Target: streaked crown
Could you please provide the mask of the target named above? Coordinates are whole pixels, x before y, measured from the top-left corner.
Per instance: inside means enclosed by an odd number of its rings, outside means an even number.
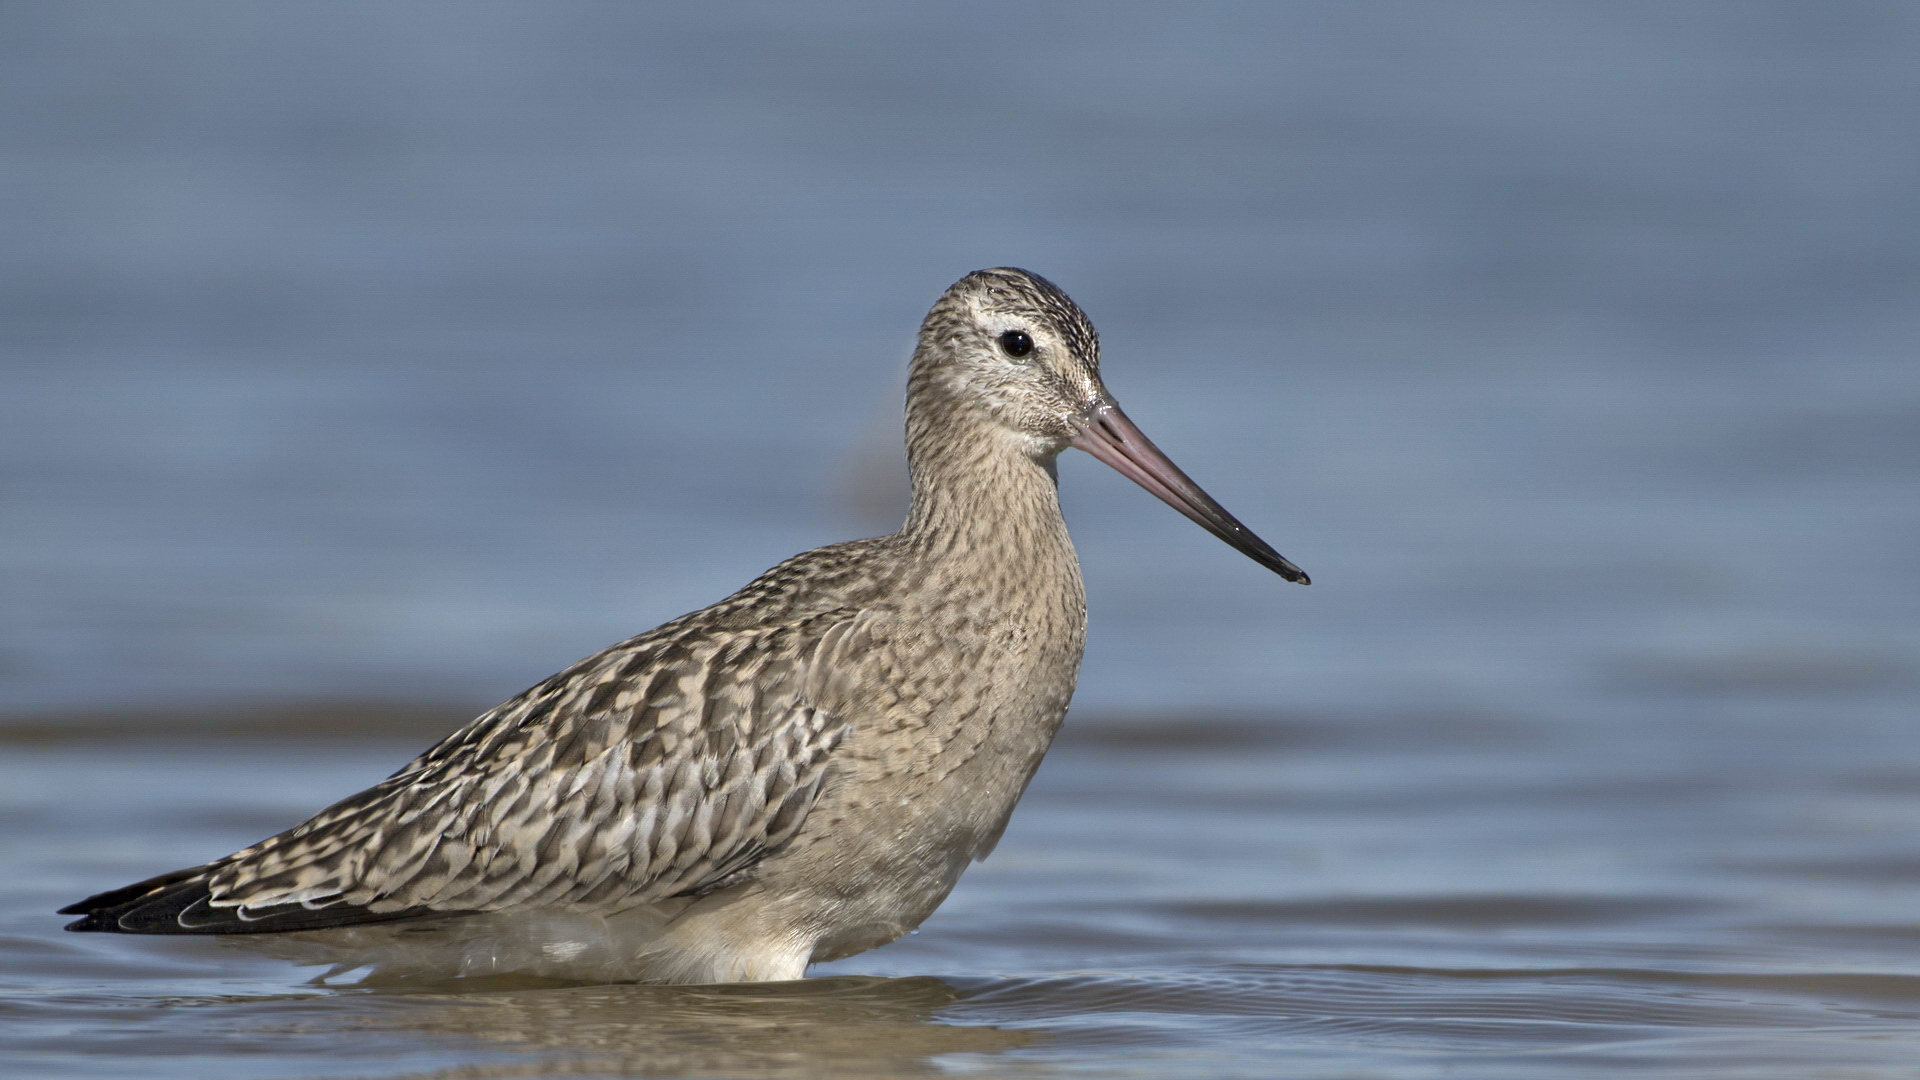
[[[1099,336],[1085,314],[1064,292],[1043,277],[1020,268],[1000,267],[973,272],[950,287],[932,308],[923,323],[910,379],[910,394],[952,410],[982,408],[1004,427],[1039,441],[1031,448],[1039,454],[1056,453],[1070,441],[1105,394],[1098,375]]]

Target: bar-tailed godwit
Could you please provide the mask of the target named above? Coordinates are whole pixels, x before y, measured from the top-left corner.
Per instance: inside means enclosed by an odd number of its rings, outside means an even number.
[[[1055,457],[1071,445],[1094,454],[1265,567],[1304,585],[1308,577],[1220,507],[1137,431],[1101,384],[1096,331],[1066,294],[1034,273],[1001,267],[972,273],[948,289],[924,319],[911,365],[905,424],[914,498],[904,527],[889,536],[829,545],[786,560],[723,601],[608,648],[489,711],[372,788],[340,801],[301,825],[226,857],[94,896],[67,908],[72,930],[156,934],[274,934],[340,961],[451,975],[509,971],[593,979],[710,982],[799,979],[810,965],[886,944],[920,924],[948,894],[966,866],[991,851],[1061,722],[1075,685],[1087,623],[1081,577],[1056,496]]]

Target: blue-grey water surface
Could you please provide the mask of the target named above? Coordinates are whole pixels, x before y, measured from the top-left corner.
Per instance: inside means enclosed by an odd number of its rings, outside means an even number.
[[[9,1077],[965,1076],[1882,1078],[1920,1069],[1920,109],[1920,8],[1889,2],[788,5],[28,3],[0,9],[0,844],[0,1065]],[[915,323],[942,287],[972,268],[1022,264],[1060,282],[1102,328],[1107,382],[1144,431],[1316,582],[1288,587],[1081,454],[1062,461],[1063,494],[1087,577],[1093,629],[1073,716],[1003,842],[917,935],[781,987],[312,984],[313,971],[209,942],[61,934],[61,903],[244,846],[383,776],[455,722],[593,650],[720,596],[795,550],[893,527],[902,506],[897,400]]]

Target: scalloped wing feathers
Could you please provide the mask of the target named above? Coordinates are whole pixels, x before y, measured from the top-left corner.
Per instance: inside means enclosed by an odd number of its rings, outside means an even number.
[[[651,634],[605,651],[484,715],[379,784],[330,807],[304,824],[207,866],[205,897],[179,913],[183,928],[233,920],[284,929],[283,912],[310,926],[336,905],[342,922],[542,906],[609,911],[719,888],[795,834],[820,789],[846,721],[819,708],[808,684],[818,656],[840,640],[857,613],[842,609],[781,626],[717,632],[697,629]]]

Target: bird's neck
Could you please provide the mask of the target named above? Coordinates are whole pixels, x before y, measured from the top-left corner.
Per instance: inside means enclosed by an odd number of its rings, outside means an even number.
[[[1063,550],[1071,560],[1071,548],[1060,509],[1052,456],[1036,457],[1020,444],[1019,438],[983,416],[956,409],[941,410],[938,416],[919,415],[910,407],[908,421],[908,451],[913,490],[912,505],[900,535],[914,549],[938,558],[1003,559],[1041,569],[1033,564],[1057,562]]]

